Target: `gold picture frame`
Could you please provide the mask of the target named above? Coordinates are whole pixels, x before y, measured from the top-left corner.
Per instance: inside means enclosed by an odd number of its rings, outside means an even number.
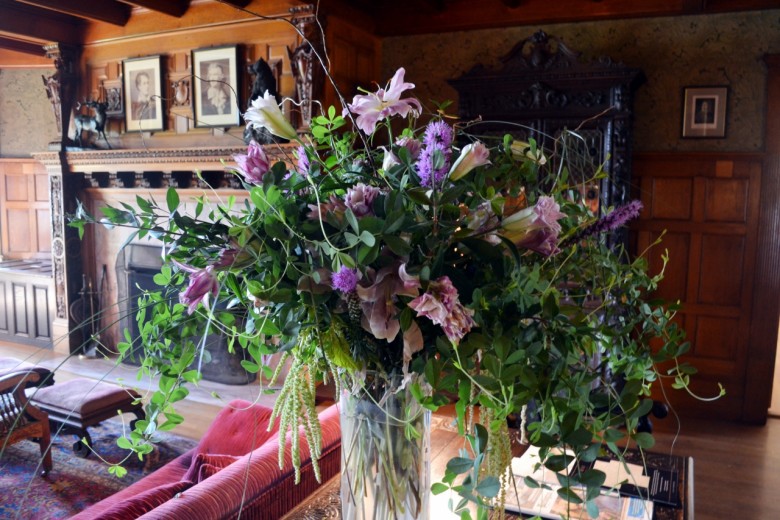
[[[161,56],[153,56],[129,59],[123,61],[123,82],[126,132],[140,131],[142,132],[164,130],[163,98]]]
[[[193,88],[193,102],[195,122],[195,127],[227,127],[240,125],[238,70],[238,57],[237,46],[227,46],[193,50],[192,54]]]

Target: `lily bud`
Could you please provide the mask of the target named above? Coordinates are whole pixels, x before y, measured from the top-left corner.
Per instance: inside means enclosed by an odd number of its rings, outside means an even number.
[[[490,164],[489,157],[489,150],[482,142],[475,142],[464,147],[460,156],[453,165],[450,171],[450,180],[455,181],[461,178],[475,168],[483,165]]]

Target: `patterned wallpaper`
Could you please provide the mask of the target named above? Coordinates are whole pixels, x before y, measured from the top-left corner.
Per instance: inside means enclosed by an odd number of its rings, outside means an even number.
[[[447,79],[459,77],[479,62],[493,69],[499,67],[499,58],[509,52],[515,44],[541,28],[551,35],[560,36],[570,48],[581,52],[584,60],[607,56],[644,71],[647,79],[635,96],[634,151],[761,151],[763,139],[766,74],[762,56],[767,53],[780,53],[780,9],[718,15],[667,17],[519,27],[403,37],[387,38],[383,46],[383,78],[390,78],[397,67],[405,66],[407,80],[418,85],[414,93],[429,107],[434,106],[428,101],[457,100],[457,92],[446,83]],[[708,86],[725,85],[729,87],[726,139],[681,139],[683,86]]]
[[[0,127],[0,157],[29,157],[32,152],[44,151],[48,149],[48,143],[57,137],[56,120],[40,75],[50,76],[56,71],[52,69],[0,69],[0,119],[3,123]]]

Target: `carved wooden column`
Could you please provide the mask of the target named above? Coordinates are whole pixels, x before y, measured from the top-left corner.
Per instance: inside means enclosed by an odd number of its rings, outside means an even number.
[[[323,55],[322,35],[314,11],[314,5],[305,5],[291,8],[292,22],[302,36],[300,45],[293,50],[288,48],[288,53],[293,76],[296,84],[296,98],[299,104],[299,111],[300,115],[296,122],[297,130],[301,132],[308,132],[314,112],[314,100],[321,99],[325,76],[325,72],[318,58]]]
[[[50,146],[58,148],[58,153],[53,156],[49,154],[46,161],[42,161],[46,167],[49,178],[50,211],[52,235],[52,258],[55,294],[55,316],[52,327],[54,350],[70,353],[76,350],[81,342],[79,334],[70,334],[73,328],[69,322],[69,304],[75,299],[81,282],[82,266],[81,244],[76,230],[67,226],[66,214],[75,211],[74,205],[80,190],[81,175],[70,174],[65,150],[69,142],[68,133],[72,104],[75,98],[78,79],[78,48],[55,43],[44,46],[47,58],[53,59],[56,70],[54,75],[45,80],[48,95],[55,111],[59,111],[58,124],[59,139]]]
[[[50,149],[57,149],[64,150],[68,142],[68,133],[71,111],[75,97],[78,80],[77,68],[78,64],[79,51],[78,47],[57,43],[51,43],[43,46],[47,58],[52,59],[56,70],[52,77],[42,77],[47,95],[54,111],[57,123],[58,139],[50,144]]]

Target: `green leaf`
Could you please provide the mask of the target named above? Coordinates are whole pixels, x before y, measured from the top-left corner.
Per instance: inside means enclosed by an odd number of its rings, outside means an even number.
[[[494,498],[498,493],[500,489],[500,482],[496,477],[492,476],[488,476],[478,483],[474,490],[481,495],[486,498]]]
[[[588,515],[592,518],[598,518],[599,514],[599,510],[598,506],[595,502],[594,500],[590,500],[586,502],[586,508]]]
[[[638,446],[643,449],[650,449],[655,445],[655,441],[654,437],[650,433],[644,432],[640,432],[634,435],[634,439]]]
[[[166,194],[166,199],[169,213],[174,213],[177,209],[179,205],[180,201],[179,196],[175,188],[169,187]]]
[[[344,213],[346,217],[347,221],[352,229],[356,235],[360,233],[360,229],[358,221],[352,210],[347,207]]]
[[[447,462],[446,470],[455,474],[462,474],[467,472],[471,470],[474,466],[474,461],[471,459],[463,457],[456,457]]]
[[[109,473],[114,475],[119,478],[123,477],[127,474],[127,470],[123,467],[119,465],[113,465],[108,468]]]
[[[579,481],[583,484],[588,487],[598,488],[602,486],[606,479],[606,474],[600,470],[591,469],[583,472],[579,476]]]
[[[431,205],[431,201],[427,195],[427,191],[423,188],[413,188],[406,191],[411,200],[419,204],[426,205]]]
[[[252,373],[256,373],[260,370],[260,366],[257,364],[253,362],[246,360],[241,360],[240,365],[248,372]]]
[[[575,504],[580,504],[584,501],[582,499],[575,491],[568,487],[562,487],[557,491],[557,495],[569,502]]]
[[[136,203],[140,209],[144,212],[151,213],[153,212],[153,208],[151,204],[145,199],[139,195],[137,195],[136,198]]]
[[[605,442],[614,443],[621,439],[625,437],[625,433],[619,430],[611,428],[604,432],[604,438]]]
[[[376,237],[375,239],[374,235],[367,231],[363,231],[360,235],[360,240],[366,245],[370,247],[374,246],[376,242]]]
[[[392,252],[399,256],[406,256],[412,252],[412,247],[403,239],[397,236],[393,235],[383,235],[382,239],[388,246]]]
[[[450,489],[450,487],[445,484],[438,482],[437,483],[433,483],[431,487],[431,492],[435,495],[441,494],[442,493]]]

